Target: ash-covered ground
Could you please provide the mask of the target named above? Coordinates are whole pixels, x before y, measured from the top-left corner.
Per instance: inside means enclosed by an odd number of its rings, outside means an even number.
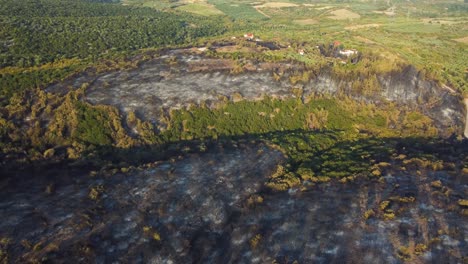
[[[264,186],[268,179],[286,159],[280,152],[261,144],[239,144],[238,147],[211,147],[207,151],[114,174],[89,176],[89,172],[74,176],[73,181],[50,188],[33,174],[25,184],[1,183],[0,202],[0,251],[10,262],[44,261],[58,262],[135,263],[274,263],[394,263],[466,263],[468,248],[467,207],[458,203],[468,196],[467,177],[443,171],[436,172],[424,169],[391,170],[379,179],[361,179],[348,183],[333,182],[317,184],[306,181],[300,186],[283,192],[276,192]],[[242,74],[230,74],[236,67],[231,60],[213,59],[180,51],[170,51],[161,57],[144,63],[136,69],[96,74],[88,72],[49,87],[47,91],[63,93],[88,83],[83,100],[96,104],[114,105],[124,112],[133,111],[148,120],[158,121],[163,111],[204,102],[213,106],[227,98],[237,101],[239,93],[246,100],[257,100],[264,96],[293,97],[292,87],[286,75],[276,82],[274,73],[293,71],[299,66],[285,63],[247,63]],[[440,124],[441,130],[453,125],[460,127],[464,119],[464,108],[456,96],[428,81],[420,80],[414,68],[409,67],[402,72],[380,77],[382,92],[372,97],[355,99],[374,102],[384,99],[419,108]],[[304,96],[316,93],[333,95],[347,90],[350,83],[323,73],[302,86]],[[416,104],[417,99],[432,105]]]
[[[433,119],[441,134],[449,127],[457,127],[461,135],[465,123],[465,108],[460,97],[443,88],[435,82],[422,78],[416,68],[409,66],[397,71],[377,76],[380,87],[372,94],[364,95],[355,91],[352,83],[362,81],[359,76],[348,79],[335,78],[328,68],[311,74],[311,79],[305,83],[291,84],[289,77],[304,70],[305,65],[281,62],[273,63],[243,60],[239,62],[226,59],[211,58],[185,50],[171,50],[152,60],[142,63],[136,69],[100,73],[86,72],[46,88],[48,92],[65,93],[71,89],[77,89],[84,84],[88,86],[83,99],[89,103],[115,106],[124,113],[132,111],[144,119],[160,125],[163,118],[163,112],[194,105],[205,104],[212,107],[225,100],[259,100],[267,96],[279,98],[289,98],[298,96],[292,89],[302,90],[302,99],[315,95],[348,96],[360,101],[378,104],[384,101],[390,101],[409,109],[418,109]],[[234,73],[237,69],[242,69],[240,73]]]
[[[463,176],[431,171],[396,171],[384,176],[381,180],[358,180],[346,184],[334,181],[315,185],[306,181],[302,186],[282,192],[271,191],[264,185],[277,166],[285,161],[283,154],[264,145],[241,143],[237,146],[217,146],[208,148],[205,152],[191,154],[168,161],[149,164],[125,173],[103,176],[82,175],[69,184],[58,185],[52,190],[32,176],[29,182],[15,187],[3,186],[0,195],[0,233],[2,240],[1,248],[10,262],[47,261],[54,263],[265,263],[294,263],[402,263],[406,260],[412,263],[464,263],[468,250],[468,224],[456,201],[468,195],[468,186]]]
[[[291,95],[289,82],[277,82],[273,79],[271,70],[275,68],[292,69],[292,65],[286,65],[267,63],[262,63],[255,65],[251,65],[250,71],[242,74],[229,74],[234,66],[230,60],[218,59],[210,59],[194,54],[187,54],[182,51],[176,50],[143,64],[136,69],[125,71],[115,71],[99,75],[85,74],[76,78],[49,87],[48,91],[56,92],[67,91],[67,87],[78,88],[85,83],[89,84],[86,94],[85,100],[93,104],[102,104],[116,106],[124,112],[134,111],[148,120],[158,121],[161,111],[182,108],[191,104],[198,105],[202,103],[215,104],[224,98],[232,100],[234,94],[240,95],[244,98],[250,100],[262,99],[266,95],[280,97],[286,97]]]

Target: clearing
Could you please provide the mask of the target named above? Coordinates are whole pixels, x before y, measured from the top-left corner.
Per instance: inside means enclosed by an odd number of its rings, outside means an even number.
[[[465,37],[456,39],[454,39],[454,40],[461,43],[468,44],[468,36]]]
[[[349,10],[345,9],[339,9],[330,12],[331,16],[328,17],[328,18],[336,20],[340,20],[355,19],[359,19],[361,16],[358,14]]]
[[[212,5],[207,3],[190,3],[192,4],[187,4],[176,8],[180,10],[205,16],[219,15],[223,15],[224,13]]]

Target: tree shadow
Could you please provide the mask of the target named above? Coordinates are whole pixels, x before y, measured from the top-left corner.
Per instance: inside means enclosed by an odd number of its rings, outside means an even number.
[[[468,149],[468,139],[458,140],[453,136],[449,138],[433,138],[417,137],[399,138],[395,137],[389,138],[368,137],[350,140],[344,139],[343,135],[344,131],[336,130],[317,130],[313,131],[297,129],[285,131],[277,131],[265,133],[254,133],[232,136],[221,136],[216,139],[208,138],[189,140],[183,140],[161,144],[136,146],[129,148],[121,148],[107,145],[91,147],[77,160],[66,159],[66,148],[57,148],[56,156],[47,160],[12,160],[4,159],[0,168],[0,187],[13,183],[18,184],[31,180],[31,177],[38,178],[50,182],[68,182],[73,181],[75,176],[80,175],[86,172],[136,167],[153,162],[175,159],[191,154],[201,154],[217,146],[224,148],[235,148],[240,144],[259,144],[264,143],[280,146],[288,156],[288,162],[293,169],[303,166],[310,166],[317,172],[322,168],[324,163],[335,160],[336,169],[352,165],[359,166],[373,162],[388,162],[397,153],[416,158],[436,159],[459,164],[466,162],[466,153]],[[306,148],[299,145],[305,144]]]

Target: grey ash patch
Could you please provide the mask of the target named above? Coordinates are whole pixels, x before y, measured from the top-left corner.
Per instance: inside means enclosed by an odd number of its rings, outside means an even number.
[[[1,192],[0,214],[4,217],[0,224],[0,236],[11,238],[11,245],[7,248],[10,259],[16,262],[39,260],[44,257],[60,262],[96,261],[101,264],[116,261],[140,262],[181,261],[195,261],[198,257],[203,257],[219,246],[217,242],[248,197],[264,188],[263,184],[276,165],[285,161],[282,154],[263,145],[248,146],[241,145],[236,148],[215,147],[206,153],[192,154],[179,160],[154,164],[145,169],[137,170],[127,174],[120,173],[106,177],[91,177],[84,175],[80,176],[79,182],[57,188],[53,194],[45,194],[43,185],[33,181],[16,189],[6,189]],[[154,237],[156,233],[160,236],[160,241]],[[97,191],[94,199],[93,190]],[[200,247],[200,251],[194,249]]]
[[[286,63],[261,63],[245,62],[244,73],[234,74],[229,73],[235,66],[231,60],[208,58],[181,50],[173,50],[156,59],[143,63],[136,69],[109,72],[100,74],[85,73],[47,88],[50,92],[63,92],[81,87],[85,83],[90,84],[83,99],[93,104],[113,105],[125,113],[132,111],[144,119],[157,124],[162,120],[162,114],[167,111],[205,103],[212,107],[225,98],[232,99],[234,94],[240,94],[245,100],[257,100],[266,96],[284,98],[294,97],[293,88],[303,89],[303,97],[315,94],[337,96],[346,95],[357,100],[378,104],[384,101],[390,101],[407,109],[418,109],[433,119],[442,135],[450,127],[454,127],[462,135],[465,119],[465,109],[461,98],[432,81],[424,79],[414,67],[408,66],[400,71],[379,75],[377,78],[381,89],[370,95],[357,94],[351,87],[357,79],[344,79],[333,77],[329,70],[324,69],[306,83],[293,86],[289,81],[290,72],[303,69],[303,66]],[[278,82],[273,76],[274,72],[282,72],[282,77]]]
[[[77,183],[60,187],[52,194],[45,194],[43,186],[33,182],[20,188],[3,190],[0,194],[0,212],[3,218],[0,224],[0,234],[11,239],[7,250],[10,259],[15,262],[45,258],[54,262],[88,262],[107,263],[117,261],[137,263],[270,263],[274,261],[281,263],[291,263],[296,260],[301,263],[404,263],[404,256],[417,263],[459,263],[468,253],[468,226],[456,201],[468,195],[468,185],[462,176],[454,176],[442,171],[435,172],[425,171],[418,175],[414,171],[396,172],[385,176],[383,181],[365,179],[345,184],[334,181],[314,186],[309,184],[283,192],[274,192],[263,187],[267,178],[285,158],[282,154],[263,145],[240,145],[236,148],[214,147],[203,153],[193,154],[171,162],[160,162],[129,172],[106,177],[88,177],[83,175]],[[95,200],[89,198],[91,188],[99,188],[99,198]],[[419,254],[413,253],[418,244],[427,247]],[[385,219],[383,213],[395,212],[395,218]],[[398,198],[413,197],[409,202],[398,202]],[[376,214],[366,219],[365,213],[371,209]],[[262,197],[261,201],[251,203],[251,197]],[[390,201],[385,210],[381,208],[382,201]],[[412,253],[408,256],[401,255],[407,249]]]

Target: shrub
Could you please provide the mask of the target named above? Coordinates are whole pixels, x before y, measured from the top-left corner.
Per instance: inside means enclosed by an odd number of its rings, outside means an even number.
[[[263,237],[259,234],[256,235],[250,239],[250,245],[252,249],[255,249],[258,245],[262,238]]]

